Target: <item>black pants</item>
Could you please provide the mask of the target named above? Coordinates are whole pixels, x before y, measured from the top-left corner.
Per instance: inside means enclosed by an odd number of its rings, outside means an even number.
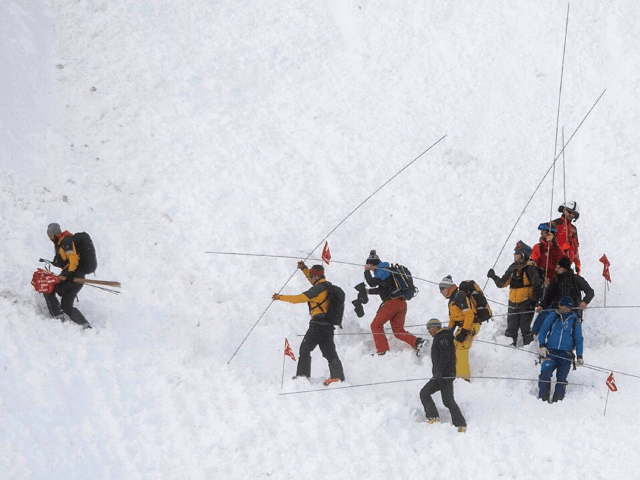
[[[520,331],[522,335],[524,345],[528,345],[534,338],[531,328],[531,323],[533,319],[535,312],[532,308],[526,307],[518,308],[508,307],[507,328],[505,332],[505,336],[512,338],[515,344],[518,337],[518,332]]]
[[[297,375],[300,376],[310,377],[311,365],[311,352],[318,346],[329,364],[330,378],[337,378],[343,381],[345,380],[342,364],[337,354],[334,339],[334,327],[331,325],[322,325],[311,322],[302,342],[299,351],[299,358],[297,368]]]
[[[49,311],[52,317],[60,317],[63,313],[68,315],[71,320],[88,329],[90,325],[80,311],[73,306],[78,293],[82,289],[83,284],[65,281],[56,285],[54,293],[50,294],[43,294],[45,298]],[[58,299],[56,295],[61,296],[61,303]]]
[[[445,407],[450,411],[453,425],[457,427],[463,426],[466,427],[466,422],[454,398],[453,379],[436,379],[432,378],[420,391],[420,398],[424,408],[425,412],[427,418],[439,418],[439,413],[431,396],[439,390],[441,392],[442,400]]]

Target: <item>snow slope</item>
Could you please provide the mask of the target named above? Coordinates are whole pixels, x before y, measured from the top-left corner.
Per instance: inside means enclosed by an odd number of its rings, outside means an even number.
[[[640,305],[637,265],[639,76],[639,4],[630,0],[571,4],[564,65],[562,61],[568,4],[554,1],[429,2],[257,1],[4,0],[0,5],[0,84],[1,232],[0,271],[0,477],[13,479],[88,478],[140,479],[283,478],[499,478],[628,478],[640,467],[635,415],[640,379],[616,374],[619,391],[607,397],[606,374],[584,367],[570,374],[566,401],[551,406],[537,401],[535,354],[503,347],[507,291],[486,286],[497,318],[484,326],[470,354],[475,381],[455,384],[457,399],[470,427],[463,436],[455,431],[445,410],[441,426],[426,425],[417,393],[431,373],[431,363],[392,338],[390,355],[374,358],[369,326],[377,303],[368,303],[363,320],[349,310],[336,341],[348,381],[339,386],[321,387],[329,369],[318,351],[314,352],[312,384],[291,381],[296,366],[282,355],[285,336],[296,352],[307,325],[306,307],[270,302],[273,292],[299,293],[309,285],[295,269],[296,260],[206,254],[207,250],[319,258],[319,246],[328,234],[334,260],[363,264],[371,247],[385,260],[406,264],[417,278],[420,294],[409,304],[408,329],[424,337],[428,317],[446,318],[446,303],[434,285],[445,275],[484,282],[487,269],[506,270],[516,240],[535,244],[538,224],[549,220],[565,197],[579,201],[582,271],[597,293],[584,320],[586,363],[639,376],[638,308],[611,308]],[[84,332],[74,325],[51,320],[29,282],[40,258],[52,258],[45,226],[54,220],[70,231],[90,231],[98,251],[98,278],[123,282],[121,297],[85,287],[77,304],[95,328]],[[362,267],[332,262],[326,275],[354,298]],[[600,255],[610,258],[613,281],[605,299]],[[438,143],[343,221],[364,200],[444,135]],[[562,133],[570,143],[553,171],[544,177],[560,150]]]

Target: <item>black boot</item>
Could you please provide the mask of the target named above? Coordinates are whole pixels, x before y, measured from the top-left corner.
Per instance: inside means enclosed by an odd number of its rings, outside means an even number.
[[[528,332],[523,335],[523,345],[525,346],[530,344],[534,339],[534,335],[532,332]]]

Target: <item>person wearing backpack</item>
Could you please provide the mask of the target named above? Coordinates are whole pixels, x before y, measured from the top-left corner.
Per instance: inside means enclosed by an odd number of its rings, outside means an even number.
[[[455,330],[454,342],[456,353],[456,376],[470,382],[471,377],[469,359],[469,351],[472,345],[473,340],[480,330],[481,326],[481,320],[477,314],[478,310],[474,304],[470,295],[458,287],[453,281],[451,275],[447,275],[439,284],[439,288],[442,295],[448,299],[449,319],[448,329]]]
[[[47,234],[54,245],[55,254],[52,262],[54,266],[63,269],[59,276],[66,279],[57,284],[53,293],[43,293],[50,315],[55,318],[61,318],[64,312],[72,321],[86,329],[92,327],[83,315],[74,305],[78,293],[83,288],[83,284],[74,282],[74,278],[84,278],[86,273],[82,267],[82,258],[78,251],[72,234],[67,231],[62,231],[60,225],[56,223],[50,223],[47,229]],[[61,297],[61,301],[58,301],[57,295]]]
[[[514,252],[514,261],[508,268],[502,277],[498,277],[493,269],[488,270],[487,277],[493,279],[498,288],[503,288],[509,286],[509,300],[506,330],[504,334],[512,340],[512,346],[517,346],[518,331],[521,332],[523,343],[526,346],[534,340],[534,335],[531,330],[531,323],[535,313],[534,309],[542,293],[542,282],[540,278],[538,269],[534,262],[528,259],[532,249],[521,241],[518,241]]]
[[[540,355],[543,360],[539,377],[539,391],[538,398],[544,401],[549,401],[550,395],[550,381],[554,371],[556,371],[556,384],[551,403],[563,400],[565,395],[567,378],[570,371],[573,359],[573,351],[576,351],[578,366],[583,366],[583,346],[582,325],[577,316],[572,310],[574,303],[570,296],[564,296],[558,300],[558,308],[549,314],[543,324],[538,335],[540,350]]]
[[[326,280],[323,265],[313,265],[310,270],[301,260],[298,266],[312,286],[309,290],[297,295],[282,295],[277,293],[273,294],[272,299],[295,304],[300,303],[308,303],[310,318],[309,326],[300,346],[297,370],[295,378],[304,377],[310,380],[311,374],[311,352],[318,346],[329,365],[330,377],[323,382],[325,386],[345,380],[342,364],[338,356],[334,340],[334,324],[329,319],[327,314],[329,310],[329,284]]]
[[[366,261],[364,275],[366,282],[371,288],[366,289],[367,294],[379,295],[382,301],[370,326],[373,337],[377,355],[385,355],[389,350],[389,344],[384,331],[384,325],[389,321],[395,337],[408,344],[416,350],[416,355],[422,356],[424,347],[428,346],[428,342],[409,333],[404,327],[407,310],[407,299],[398,289],[392,273],[392,266],[386,262],[381,262],[375,250],[371,250],[370,254]]]
[[[432,318],[427,323],[427,330],[433,338],[431,349],[432,367],[432,377],[420,391],[420,398],[429,424],[440,423],[439,413],[431,396],[440,390],[444,406],[449,409],[453,425],[458,428],[458,432],[465,432],[467,426],[465,418],[455,400],[453,383],[456,375],[456,354],[452,330],[443,327],[440,319]]]

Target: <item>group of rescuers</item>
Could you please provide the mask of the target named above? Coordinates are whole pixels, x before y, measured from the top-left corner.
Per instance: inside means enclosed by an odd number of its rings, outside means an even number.
[[[583,365],[582,313],[594,296],[594,291],[580,274],[579,242],[575,222],[579,216],[577,204],[573,201],[562,204],[557,210],[562,214],[558,219],[539,225],[540,241],[532,248],[521,241],[517,242],[514,252],[514,261],[500,278],[491,268],[487,274],[499,288],[510,287],[506,335],[515,348],[519,331],[524,345],[529,345],[538,336],[541,364],[539,379],[539,399],[552,403],[564,399],[568,375],[572,364],[576,365],[575,349],[578,367]],[[450,410],[453,425],[461,432],[466,431],[466,422],[454,399],[453,382],[456,377],[470,382],[469,350],[481,327],[474,301],[454,283],[449,274],[438,285],[441,294],[448,300],[449,320],[446,329],[436,317],[427,322],[428,333],[433,337],[431,351],[433,376],[419,393],[429,423],[439,423],[439,414],[431,396],[440,389],[444,406]],[[327,310],[327,289],[322,284],[326,281],[322,264],[309,268],[300,260],[298,267],[312,285],[310,289],[298,295],[273,294],[272,299],[293,303],[308,303],[311,320],[300,347],[296,376],[310,379],[311,353],[317,345],[329,364],[330,376],[325,380],[324,385],[345,380],[344,371],[334,343],[334,326],[324,320],[324,315]],[[364,276],[368,286],[366,293],[380,296],[382,302],[371,325],[377,355],[383,355],[390,349],[383,327],[388,321],[396,338],[410,345],[419,357],[423,355],[429,342],[406,331],[404,327],[407,305],[404,297],[392,298],[391,293],[394,287],[388,268],[389,264],[382,261],[372,249],[364,267]],[[556,370],[556,384],[554,394],[550,395],[550,379]],[[532,326],[535,312],[537,317]]]

